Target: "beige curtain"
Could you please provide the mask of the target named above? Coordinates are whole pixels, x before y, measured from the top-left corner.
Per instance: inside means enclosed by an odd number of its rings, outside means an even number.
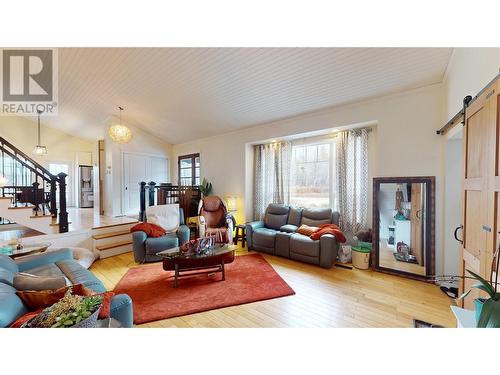
[[[290,142],[280,142],[278,143],[266,144],[254,146],[254,220],[262,220],[266,208],[269,203],[289,204],[290,165],[292,150]]]
[[[340,212],[340,224],[342,229],[348,233],[354,233],[361,229],[369,228],[367,218],[368,208],[368,129],[356,129],[340,132],[335,140],[336,144],[335,146],[336,172],[334,189],[337,199],[337,207],[333,207]]]

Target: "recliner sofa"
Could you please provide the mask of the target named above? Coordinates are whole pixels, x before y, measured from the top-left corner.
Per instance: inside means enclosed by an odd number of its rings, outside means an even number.
[[[70,249],[66,248],[58,250],[24,257],[14,260],[5,254],[0,254],[0,327],[8,327],[18,318],[28,312],[27,308],[16,294],[16,290],[13,286],[14,275],[19,272],[24,272],[40,276],[64,276],[72,284],[82,284],[98,293],[104,293],[106,289],[100,280],[91,272],[86,269],[75,261]],[[126,294],[118,294],[111,299],[110,316],[120,322],[121,327],[133,327],[133,307],[131,298]]]
[[[324,235],[318,240],[313,240],[306,236],[295,232],[300,225],[317,226],[323,224],[338,224],[340,214],[329,209],[316,209],[298,208],[286,205],[270,204],[266,209],[264,220],[251,222],[246,224],[247,245],[249,249],[263,252],[296,260],[318,265],[324,268],[331,268],[337,257],[339,246],[335,236],[328,234]]]

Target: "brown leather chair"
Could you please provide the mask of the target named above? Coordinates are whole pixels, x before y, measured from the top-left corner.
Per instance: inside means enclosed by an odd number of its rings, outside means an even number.
[[[227,208],[223,200],[217,196],[208,196],[201,199],[199,203],[198,214],[199,215],[198,222],[198,232],[200,237],[211,236],[216,236],[216,242],[223,243],[232,243],[233,239],[233,221],[228,213]]]

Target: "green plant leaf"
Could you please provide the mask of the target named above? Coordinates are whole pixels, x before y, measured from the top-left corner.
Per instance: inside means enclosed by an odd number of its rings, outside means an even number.
[[[492,299],[489,299],[484,302],[482,307],[481,312],[477,326],[479,328],[500,328],[500,302]]]
[[[488,281],[483,278],[475,273],[467,269],[467,273],[468,272],[477,279],[484,288],[485,289],[476,287],[477,283],[475,286],[472,287],[484,290],[489,296],[493,298],[495,294],[495,291]]]
[[[460,296],[456,299],[458,300],[461,300],[465,298],[469,295],[472,290],[473,289],[469,289],[469,290],[465,292]]]

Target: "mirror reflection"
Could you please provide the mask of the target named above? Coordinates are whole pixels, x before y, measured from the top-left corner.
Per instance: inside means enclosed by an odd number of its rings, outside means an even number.
[[[379,267],[402,271],[424,276],[426,275],[427,242],[426,237],[426,192],[425,183],[406,183],[381,183],[378,195],[379,225]]]

